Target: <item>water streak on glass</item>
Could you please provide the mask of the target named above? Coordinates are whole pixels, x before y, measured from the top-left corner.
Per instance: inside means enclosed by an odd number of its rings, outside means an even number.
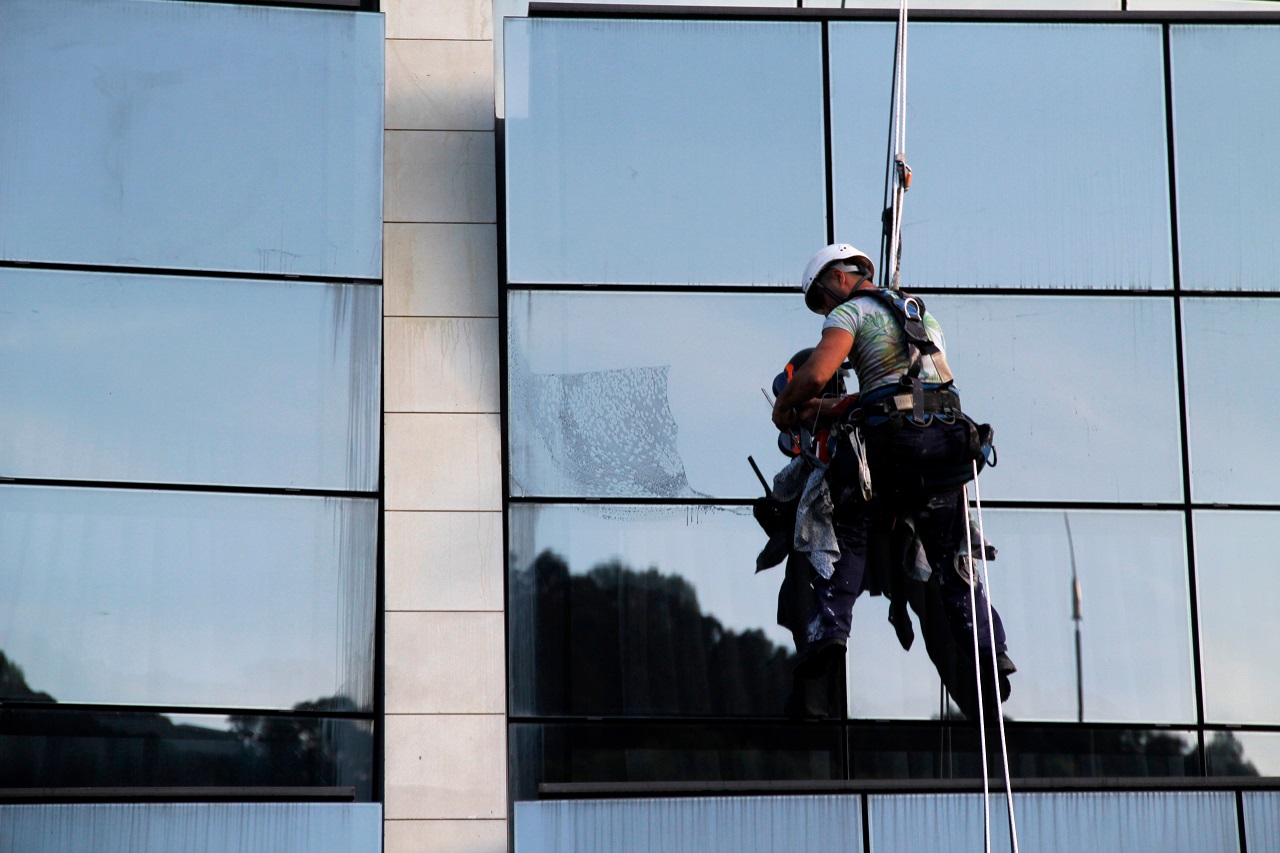
[[[23,701],[348,711],[367,710],[372,704],[377,505],[375,500],[10,486],[0,488],[0,585],[7,591],[0,608],[0,663],[7,671],[3,698]]]
[[[1198,290],[1280,290],[1280,244],[1275,239],[1280,223],[1280,109],[1280,26],[1199,26],[1172,26],[1170,30],[1181,287]]]
[[[28,478],[210,484],[371,491],[377,488],[381,329],[380,289],[371,286],[7,269],[0,270],[0,309],[6,318],[0,356],[0,476]]]
[[[807,257],[825,241],[825,193],[820,26],[816,23],[507,19],[504,38],[506,170],[509,278],[513,282],[724,284],[795,284]]]
[[[0,245],[0,259],[84,264],[372,278],[382,276],[383,25],[381,16],[218,4],[132,2],[125,0],[6,0],[0,8]]]
[[[1103,853],[1147,853],[1228,853],[1239,849],[1234,795],[1229,792],[1127,792],[1121,791],[1014,794],[1014,804],[1020,848],[1048,853],[1088,850]],[[880,853],[928,850],[937,853],[966,853],[983,845],[983,806],[980,794],[924,794],[907,796],[871,796],[870,805],[872,848]],[[991,798],[991,850],[1010,851],[1006,800],[1002,797]]]
[[[1275,570],[1274,544],[1280,535],[1280,515],[1271,512],[1197,511],[1194,515],[1197,595],[1201,662],[1206,723],[1280,724],[1280,679],[1276,679],[1277,663],[1269,638],[1276,618],[1275,602],[1280,599],[1280,577]]]
[[[1280,450],[1272,429],[1264,427],[1280,420],[1280,401],[1270,392],[1249,394],[1246,416],[1239,396],[1243,379],[1261,369],[1269,371],[1276,360],[1275,332],[1280,325],[1280,302],[1267,299],[1185,299],[1181,302],[1192,497],[1199,502],[1244,503],[1280,503]]]
[[[907,160],[915,173],[903,220],[903,282],[906,286],[1143,289],[1173,286],[1160,27],[1154,26],[973,23],[911,23],[907,97]],[[874,251],[879,244],[892,80],[893,24],[837,22],[830,25],[832,134],[837,238]]]

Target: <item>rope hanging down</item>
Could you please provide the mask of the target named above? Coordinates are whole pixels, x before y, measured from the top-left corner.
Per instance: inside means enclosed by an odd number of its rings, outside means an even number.
[[[906,125],[907,9],[907,0],[900,0],[896,36],[891,125],[890,161],[889,166],[892,196],[889,210],[887,267],[889,287],[900,290],[902,208],[905,192],[910,188],[912,173],[905,159]],[[990,791],[981,661],[975,588],[978,581],[972,565],[972,535],[967,517],[965,523],[970,605],[983,783],[984,850],[991,853]],[[1014,809],[994,634],[994,625],[985,544],[980,545],[983,582],[987,589],[986,608],[992,693],[995,697],[1010,837],[1012,853],[1019,853],[1015,814]],[[980,494],[977,484],[978,469],[975,461],[973,465],[973,482],[980,543],[986,543],[982,522]],[[969,507],[967,486],[964,493],[964,507]]]

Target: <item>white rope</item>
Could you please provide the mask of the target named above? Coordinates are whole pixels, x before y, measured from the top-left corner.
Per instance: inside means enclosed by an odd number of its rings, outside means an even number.
[[[998,664],[994,631],[994,620],[983,524],[977,466],[975,460],[973,464],[975,500],[983,575],[982,581],[987,591],[986,602],[988,622],[987,626],[992,677],[998,717],[998,728],[999,732],[1012,853],[1019,853],[1015,814],[1012,793],[1003,709],[999,680]],[[975,636],[976,638],[976,614],[974,614]],[[984,772],[985,770],[985,738],[984,740]],[[981,706],[981,694],[978,700]],[[966,518],[966,530],[968,526]]]
[[[890,234],[888,262],[889,266],[887,280],[890,286],[896,289],[900,284],[901,223],[904,192],[907,188],[903,181],[897,163],[905,163],[906,114],[907,24],[907,0],[900,0],[896,37],[892,116],[892,143],[889,155],[889,168],[892,174],[892,190]]]
[[[984,847],[985,853],[991,853],[990,808],[989,774],[985,725],[984,704],[982,700],[982,689],[981,668],[978,664],[980,657],[977,622],[976,586],[972,558],[972,533],[968,518],[968,489],[966,485],[963,494],[963,505],[966,546],[965,563],[969,572],[967,577],[975,669],[975,682],[977,690],[977,705],[980,741],[983,791]]]

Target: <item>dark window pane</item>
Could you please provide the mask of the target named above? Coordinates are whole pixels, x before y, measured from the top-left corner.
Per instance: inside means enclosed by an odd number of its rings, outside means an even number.
[[[1269,299],[1184,299],[1182,312],[1188,424],[1193,496],[1196,501],[1232,503],[1280,503],[1280,449],[1270,428],[1254,428],[1253,424],[1274,424],[1280,416],[1280,401],[1268,393],[1249,395],[1247,419],[1243,415],[1239,378],[1260,366],[1275,364],[1277,357],[1276,327],[1280,324],[1280,303]]]
[[[842,778],[841,733],[837,727],[826,725],[776,724],[772,725],[638,724],[524,724],[510,726],[510,776],[513,800],[538,799],[538,785],[548,783],[655,782],[795,780],[825,780]]]
[[[903,280],[907,286],[1171,288],[1172,272],[1161,37],[1159,26],[965,23],[912,23],[910,29],[906,158],[914,171],[913,189],[905,198]],[[879,239],[890,103],[894,25],[844,22],[831,24],[833,152],[837,237],[872,250]],[[1206,123],[1206,134],[1221,124]]]
[[[509,276],[515,282],[795,284],[806,259],[825,239],[825,194],[820,25],[815,23],[507,19],[505,27],[505,130]]]
[[[186,3],[87,2],[49,3],[44,0],[6,0],[0,7],[0,104],[4,104],[0,135],[0,223],[4,223],[0,258],[51,262],[378,278],[381,273],[381,206],[383,127],[383,24],[380,16]]]
[[[1266,638],[1272,635],[1276,619],[1276,601],[1280,600],[1280,575],[1275,571],[1274,544],[1280,534],[1280,513],[1203,511],[1194,513],[1196,570],[1200,648],[1206,722],[1280,724],[1280,663]]]
[[[0,710],[0,788],[85,787],[121,787],[354,786],[358,800],[370,800],[373,748],[372,725],[369,721],[329,717],[168,715],[143,712],[113,713],[87,711],[18,709]]]
[[[1112,853],[1155,850],[1164,853],[1232,853],[1239,849],[1234,795],[1229,792],[1103,792],[1030,793],[1013,796],[1019,839],[1024,843],[1039,842],[1034,849],[1058,851],[1085,850]],[[877,853],[928,850],[932,853],[966,853],[982,845],[984,836],[982,794],[927,794],[910,796],[872,796],[869,805],[872,846]],[[1007,809],[1004,797],[991,797],[992,849],[1008,850]]]
[[[0,587],[5,590],[0,631],[1,698],[36,701],[214,707],[367,709],[372,701],[377,505],[375,500],[96,489],[0,486]]]
[[[989,499],[1170,502],[1183,500],[1172,300],[1129,297],[929,297],[926,301],[946,332],[948,361],[956,374],[966,413],[995,427],[1000,466],[983,474],[982,497]]]
[[[6,317],[0,357],[0,474],[8,477],[289,487],[371,491],[377,488],[380,322],[380,289],[369,286],[0,269],[0,309]]]
[[[1274,237],[1280,227],[1280,149],[1275,142],[1280,131],[1280,26],[1175,26],[1171,28],[1174,127],[1177,170],[1178,229],[1182,287],[1194,289],[1235,290],[1280,290],[1280,247]]]
[[[1193,731],[1073,727],[1036,727],[1006,722],[1006,737],[1012,778],[1195,777],[1200,775],[1196,735]],[[856,779],[982,779],[981,748],[977,730],[969,723],[906,725],[851,726],[849,736],[851,775]],[[998,760],[998,744],[991,742],[992,760]]]
[[[1218,730],[1205,733],[1206,774],[1212,776],[1263,776],[1274,777],[1280,774],[1280,733],[1270,732],[1251,732]]]
[[[746,507],[539,506],[524,504],[510,507],[510,671],[514,714],[624,714],[781,715],[791,689],[792,636],[777,623],[777,595],[783,569],[753,575],[755,558],[766,539]]]
[[[1190,630],[1190,605],[1183,514],[1175,512],[1129,512],[1018,510],[987,510],[984,514],[985,535],[1000,553],[989,565],[993,603],[1001,613],[1009,636],[1010,654],[1019,667],[1005,711],[1015,719],[1116,722],[1151,723],[1193,722],[1196,712]],[[1073,563],[1080,590],[1080,621],[1074,621]],[[1079,632],[1080,676],[1077,680],[1076,638]]]

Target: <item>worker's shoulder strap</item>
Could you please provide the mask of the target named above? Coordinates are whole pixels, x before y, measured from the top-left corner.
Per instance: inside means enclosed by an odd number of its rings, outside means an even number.
[[[941,349],[929,336],[924,321],[926,309],[923,300],[918,297],[886,288],[870,288],[854,292],[850,298],[873,298],[888,308],[898,321],[903,330],[909,352],[908,378],[914,381],[919,375],[922,365],[922,355],[930,356],[944,386],[952,383],[954,379]]]

